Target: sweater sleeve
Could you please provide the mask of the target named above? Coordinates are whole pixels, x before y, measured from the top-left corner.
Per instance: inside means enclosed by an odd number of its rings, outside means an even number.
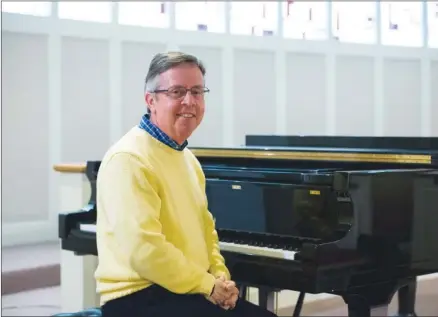
[[[208,209],[208,203],[206,195],[206,183],[205,176],[200,165],[198,161],[194,157],[195,161],[195,168],[201,187],[202,192],[204,196],[205,202],[205,207],[203,211],[203,216],[205,229],[205,233],[207,245],[209,252],[209,259],[210,265],[209,272],[215,276],[215,277],[219,277],[221,275],[225,275],[226,279],[230,280],[230,273],[225,263],[224,257],[220,253],[219,239],[215,225],[215,222],[212,214]]]
[[[189,261],[180,250],[167,241],[161,230],[160,215],[161,201],[157,191],[156,179],[149,168],[134,155],[126,153],[120,153],[114,155],[105,166],[103,172],[99,171],[99,189],[98,193],[100,203],[104,205],[105,214],[100,217],[106,217],[110,227],[105,229],[111,232],[117,248],[117,253],[143,278],[161,286],[175,293],[198,293],[210,296],[214,285],[215,277],[193,262]]]
[[[215,277],[219,277],[220,275],[224,275],[228,281],[231,277],[228,269],[225,264],[225,261],[223,257],[220,252],[219,241],[217,232],[215,228],[215,224],[212,215],[206,207],[204,214],[204,221],[206,233],[207,244],[209,251],[209,255],[210,267],[209,272],[215,276]]]

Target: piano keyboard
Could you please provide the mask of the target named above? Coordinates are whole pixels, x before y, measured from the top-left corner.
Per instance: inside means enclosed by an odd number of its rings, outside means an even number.
[[[220,249],[223,251],[232,252],[243,254],[262,256],[289,260],[294,260],[296,252],[294,251],[264,247],[248,245],[239,244],[227,242],[219,242]],[[96,233],[96,224],[80,224],[80,230],[82,231]]]

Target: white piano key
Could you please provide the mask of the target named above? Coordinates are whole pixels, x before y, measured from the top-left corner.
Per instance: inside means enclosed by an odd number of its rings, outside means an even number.
[[[87,232],[97,233],[96,232],[96,225],[94,224],[80,224],[80,230]]]

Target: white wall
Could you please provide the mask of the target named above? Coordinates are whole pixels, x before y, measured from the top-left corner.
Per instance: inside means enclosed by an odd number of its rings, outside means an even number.
[[[52,169],[53,164],[64,162],[81,162],[101,158],[107,147],[138,121],[145,110],[142,93],[144,80],[151,57],[157,52],[175,48],[195,54],[205,61],[207,68],[207,85],[212,90],[208,97],[205,121],[189,142],[191,146],[237,146],[243,144],[245,134],[285,134],[438,136],[438,125],[431,122],[438,119],[438,90],[431,87],[438,87],[438,50],[423,47],[413,48],[339,43],[334,40],[318,41],[282,39],[282,24],[278,24],[279,36],[268,37],[235,36],[229,34],[229,24],[225,34],[177,31],[172,18],[169,29],[157,29],[118,25],[115,21],[109,24],[57,19],[56,15],[47,18],[2,13],[3,153],[3,244],[56,239],[59,177]]]

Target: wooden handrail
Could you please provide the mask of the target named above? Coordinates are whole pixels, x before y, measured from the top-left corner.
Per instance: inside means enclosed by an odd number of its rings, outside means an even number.
[[[62,164],[55,164],[53,167],[54,170],[58,172],[65,173],[85,173],[86,167],[86,163],[64,163]]]

